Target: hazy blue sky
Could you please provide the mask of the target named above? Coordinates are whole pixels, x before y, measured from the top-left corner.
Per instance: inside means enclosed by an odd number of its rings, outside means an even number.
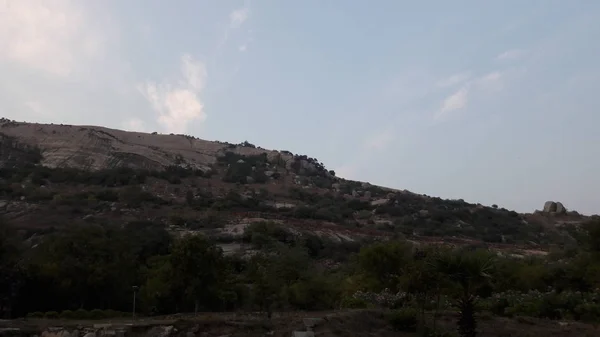
[[[131,130],[184,133],[211,140],[238,142],[246,140],[263,147],[288,150],[318,158],[341,176],[430,195],[498,205],[521,211],[532,211],[548,200],[562,201],[566,207],[585,213],[600,213],[600,0],[437,1],[261,0],[250,1],[134,0],[0,0],[0,115],[17,120],[77,124],[93,124]]]

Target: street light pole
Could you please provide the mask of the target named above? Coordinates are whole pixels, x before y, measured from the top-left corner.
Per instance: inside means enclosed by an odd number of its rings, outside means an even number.
[[[136,293],[138,289],[138,286],[132,286],[133,292],[133,303],[132,316],[132,320],[135,320],[136,302]]]

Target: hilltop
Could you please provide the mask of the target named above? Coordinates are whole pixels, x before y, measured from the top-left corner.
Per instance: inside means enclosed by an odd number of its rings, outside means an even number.
[[[340,178],[317,159],[287,151],[267,150],[247,142],[236,144],[208,141],[187,135],[130,132],[95,126],[85,126],[25,123],[1,119],[0,123],[1,209],[7,222],[33,236],[57,230],[67,225],[91,223],[123,223],[142,220],[165,225],[172,233],[202,232],[219,239],[226,250],[241,250],[241,236],[248,224],[268,220],[297,231],[305,231],[334,242],[358,243],[362,240],[382,240],[401,237],[417,242],[443,242],[462,245],[483,245],[494,248],[536,252],[547,251],[550,246],[576,244],[577,226],[588,218],[555,205],[533,214],[521,214],[493,205],[489,207],[460,200],[449,200]]]

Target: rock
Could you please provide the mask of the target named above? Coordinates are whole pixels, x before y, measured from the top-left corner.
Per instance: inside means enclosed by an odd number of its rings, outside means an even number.
[[[107,329],[112,327],[112,324],[108,323],[98,323],[93,325],[94,329]]]
[[[429,211],[427,210],[423,210],[425,209],[419,211],[419,216],[424,218],[429,216]]]
[[[292,333],[292,337],[314,337],[315,335],[313,331],[293,331]]]
[[[6,201],[0,201],[0,208],[2,208],[6,207],[7,203]]]
[[[378,206],[383,205],[388,203],[389,199],[378,199],[371,202],[371,206]]]
[[[195,333],[190,331],[189,330],[186,334],[186,337],[195,337]]]
[[[87,333],[82,337],[96,337],[96,333],[92,332],[89,332]]]
[[[323,321],[323,319],[321,318],[305,318],[304,317],[303,322],[305,326],[308,331],[312,331],[314,327]]]
[[[41,337],[71,337],[71,335],[68,331],[61,327],[49,327],[46,331],[42,332]]]
[[[371,199],[372,195],[370,191],[366,191],[364,194],[364,197],[368,199]]]
[[[567,210],[561,202],[547,201],[544,205],[543,212],[546,213],[553,213],[564,214],[568,211]]]
[[[544,205],[543,212],[547,213],[556,212],[557,206],[557,205],[555,202],[551,201],[546,201]]]
[[[264,172],[265,176],[269,177],[274,176],[272,175],[276,172],[272,171],[266,171]]]
[[[172,326],[156,326],[151,329],[146,333],[146,337],[169,337],[174,331],[174,327]]]
[[[561,202],[556,202],[556,213],[563,214],[567,212],[567,210]]]

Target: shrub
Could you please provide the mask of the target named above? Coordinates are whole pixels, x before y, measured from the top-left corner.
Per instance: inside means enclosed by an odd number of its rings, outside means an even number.
[[[109,318],[112,316],[109,316],[107,312],[99,309],[95,309],[91,311],[90,310],[89,317],[91,319],[100,319]]]
[[[344,298],[341,302],[341,306],[342,308],[353,309],[364,309],[368,307],[368,302],[363,299],[359,298],[351,297],[346,297],[348,298]]]
[[[59,313],[55,311],[50,311],[45,313],[44,318],[49,319],[55,319],[59,318]]]
[[[74,318],[79,319],[86,319],[90,318],[90,316],[89,312],[83,309],[79,309],[74,312]]]
[[[395,310],[388,314],[387,321],[393,326],[395,330],[406,332],[415,332],[417,327],[417,310],[409,308],[404,308]]]
[[[65,310],[60,313],[60,318],[65,319],[74,319],[75,317],[74,312],[70,310]]]
[[[31,312],[33,313],[28,313],[26,316],[26,317],[31,318],[44,318],[44,316],[45,316],[43,312]]]

